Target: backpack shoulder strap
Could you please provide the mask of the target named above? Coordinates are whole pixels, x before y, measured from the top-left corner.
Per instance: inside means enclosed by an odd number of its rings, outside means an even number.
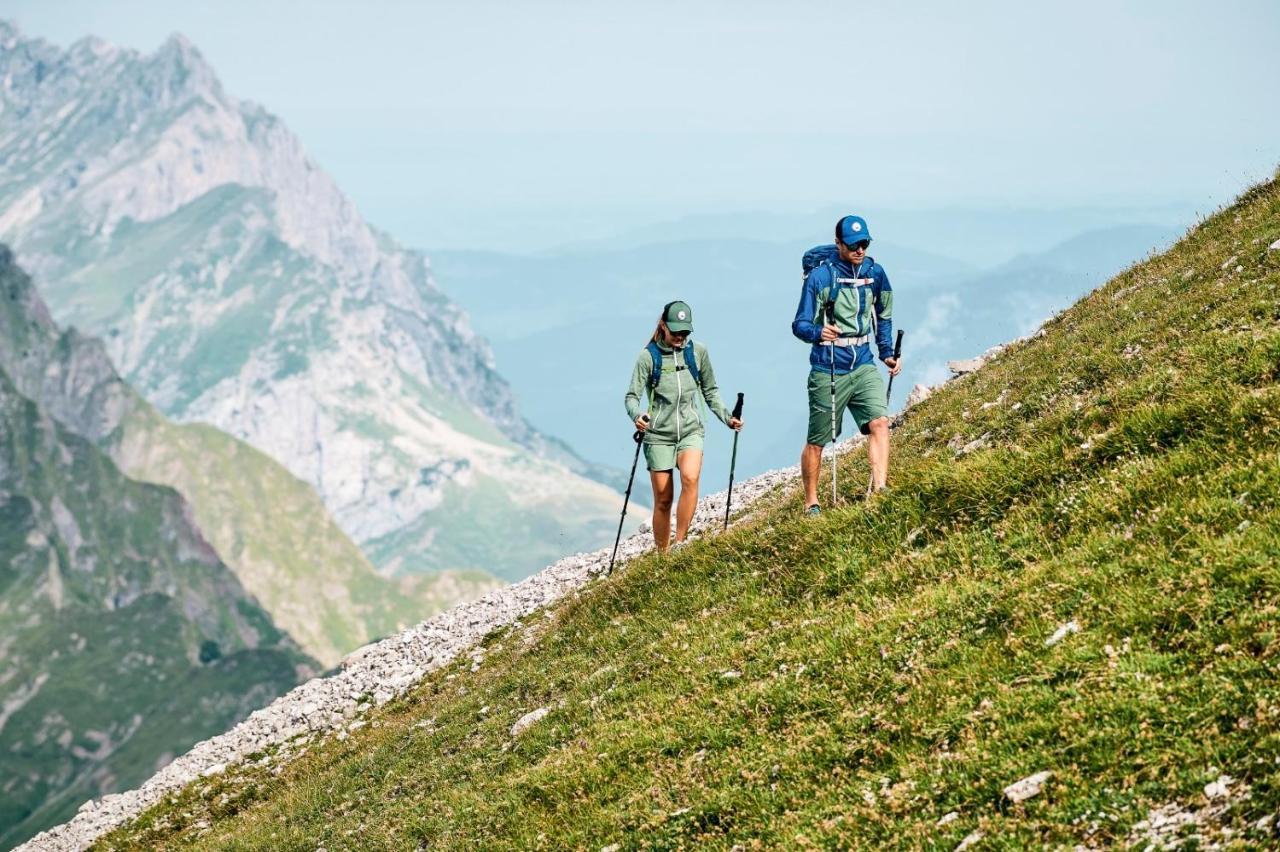
[[[655,342],[651,341],[645,348],[650,353],[652,364],[648,385],[650,390],[656,389],[659,383],[661,374],[662,353]]]
[[[700,370],[697,363],[697,359],[695,350],[697,346],[690,340],[688,344],[684,347],[684,360],[695,382],[701,385],[701,379]]]

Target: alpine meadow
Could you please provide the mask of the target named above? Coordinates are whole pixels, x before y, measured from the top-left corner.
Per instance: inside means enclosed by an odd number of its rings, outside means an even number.
[[[1280,181],[1272,179],[1199,225],[1168,252],[1130,268],[970,375],[955,380],[903,414],[895,430],[895,489],[867,505],[855,499],[867,472],[859,453],[847,453],[843,508],[801,520],[796,487],[784,487],[737,518],[732,528],[665,556],[644,556],[521,623],[491,633],[477,652],[429,674],[405,695],[274,761],[271,750],[185,787],[100,841],[101,849],[742,848],[1163,847],[1167,844],[1273,846],[1280,798],[1280,618]]]
[[[8,0],[0,12],[0,852],[316,852],[754,850],[1280,850],[1280,109],[1280,7],[1273,0],[1019,3],[567,3],[237,0]]]

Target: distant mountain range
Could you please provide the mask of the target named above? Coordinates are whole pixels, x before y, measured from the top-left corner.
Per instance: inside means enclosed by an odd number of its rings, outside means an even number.
[[[260,107],[230,97],[194,47],[177,35],[148,57],[89,38],[63,50],[0,23],[0,116],[0,234],[37,279],[56,319],[100,337],[123,376],[164,413],[179,420],[208,422],[264,452],[317,490],[338,523],[385,575],[474,568],[507,578],[519,577],[567,551],[599,545],[611,535],[621,498],[611,486],[618,474],[586,462],[524,421],[484,339],[473,331],[465,314],[434,284],[426,258],[372,229],[278,119]]]

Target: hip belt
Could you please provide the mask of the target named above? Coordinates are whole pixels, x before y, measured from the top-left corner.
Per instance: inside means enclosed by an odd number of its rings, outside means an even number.
[[[828,342],[828,345],[844,347],[854,347],[869,343],[871,340],[871,334],[860,336],[843,336],[833,341]]]

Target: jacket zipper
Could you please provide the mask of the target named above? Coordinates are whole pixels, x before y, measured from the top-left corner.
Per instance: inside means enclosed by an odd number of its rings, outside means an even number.
[[[680,374],[679,364],[675,352],[680,350],[673,350],[672,356],[673,364],[673,371],[675,372],[677,387],[677,395],[675,405],[677,440],[677,445],[681,439],[681,421],[680,410],[682,394],[682,387],[679,372]]]

